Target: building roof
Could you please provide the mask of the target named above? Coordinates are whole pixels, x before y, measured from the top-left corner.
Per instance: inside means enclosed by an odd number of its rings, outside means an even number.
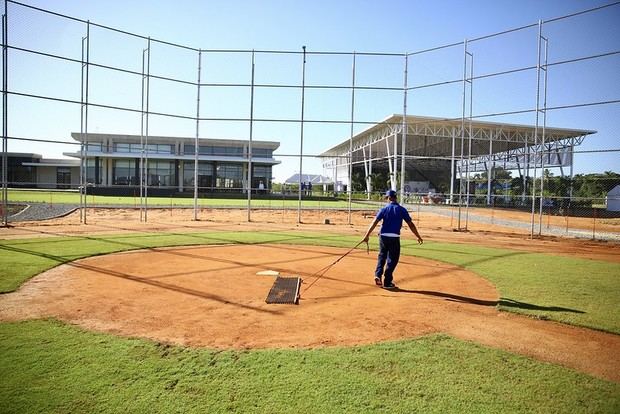
[[[333,184],[333,180],[327,177],[321,175],[305,174],[301,174],[301,182],[305,183],[310,182],[317,185],[324,184]],[[288,178],[284,183],[289,184],[298,184],[300,181],[300,174],[297,173]]]
[[[132,142],[130,143],[141,142],[141,135],[116,134],[96,133],[91,133],[85,134],[75,132],[71,133],[72,138],[79,142],[83,142],[85,137],[87,141],[100,142],[106,139],[110,139],[116,142]],[[249,140],[215,138],[199,138],[199,145],[230,146],[242,146],[248,144]],[[177,140],[181,141],[185,143],[194,144],[196,139],[195,137],[156,136],[148,135],[148,142],[152,144],[165,143],[170,143]],[[275,141],[252,140],[252,146],[256,148],[275,149],[279,148],[280,143]]]
[[[406,115],[407,133],[407,144],[406,153],[414,155],[423,155],[431,157],[449,157],[452,153],[452,137],[460,142],[462,122],[461,118],[454,119],[410,115]],[[493,140],[493,153],[504,152],[533,145],[537,142],[535,135],[536,126],[472,120],[465,119],[464,139],[469,140],[469,129],[471,124],[472,156],[489,155],[489,141]],[[393,114],[352,137],[353,151],[363,148],[387,137],[401,134],[403,122],[403,115]],[[544,130],[546,144],[573,138],[582,139],[587,135],[595,134],[597,131],[559,128],[546,126]],[[343,142],[324,151],[321,155],[327,157],[342,156],[349,152],[350,139],[345,139]],[[539,124],[538,131],[538,140],[542,137],[543,127]],[[418,137],[425,139],[411,139]],[[460,154],[460,147],[456,153]]]

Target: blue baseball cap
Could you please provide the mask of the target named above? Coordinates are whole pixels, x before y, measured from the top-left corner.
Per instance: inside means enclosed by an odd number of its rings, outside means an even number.
[[[388,190],[387,192],[386,190],[385,196],[388,197],[396,197],[396,191],[392,190]]]

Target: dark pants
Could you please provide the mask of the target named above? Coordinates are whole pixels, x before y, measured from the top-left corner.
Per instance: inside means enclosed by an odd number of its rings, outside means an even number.
[[[380,248],[378,258],[377,266],[375,272],[375,277],[379,277],[384,276],[384,284],[387,285],[391,284],[393,280],[393,273],[399,261],[400,251],[400,237],[391,237],[379,236],[379,244]],[[387,261],[387,265],[385,271],[383,270]]]

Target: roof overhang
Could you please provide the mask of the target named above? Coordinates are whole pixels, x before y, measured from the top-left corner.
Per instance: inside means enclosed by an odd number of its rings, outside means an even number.
[[[582,130],[539,126],[504,123],[461,119],[454,119],[408,115],[403,123],[403,115],[393,114],[374,125],[322,153],[322,157],[335,157],[347,155],[351,144],[354,152],[390,137],[401,135],[405,123],[407,140],[406,153],[413,155],[428,153],[427,156],[444,157],[451,157],[452,140],[458,141],[462,139],[469,141],[470,136],[474,144],[472,148],[472,156],[493,154],[540,144],[539,140],[544,136],[546,143],[563,142],[575,138],[579,139],[597,132],[592,130]],[[489,141],[497,143],[493,148],[489,149]],[[433,145],[435,150],[429,151]],[[460,148],[456,153],[460,154]]]

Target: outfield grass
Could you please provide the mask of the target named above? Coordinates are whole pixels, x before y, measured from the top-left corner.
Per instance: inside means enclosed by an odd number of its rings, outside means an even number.
[[[486,278],[497,286],[501,297],[499,307],[503,310],[528,314],[534,316],[620,334],[620,314],[616,311],[620,294],[620,264],[608,262],[461,244],[429,242],[419,246],[409,241],[403,243],[403,253],[454,264],[474,272]],[[195,233],[151,233],[43,238],[0,241],[0,293],[14,290],[26,280],[43,271],[62,263],[84,257],[118,251],[163,246],[233,243],[277,243],[323,245],[342,247],[351,247],[360,240],[349,236],[291,232],[213,232]],[[374,238],[371,247],[376,248],[376,242]]]
[[[31,202],[56,204],[79,204],[80,200],[79,193],[72,191],[12,190],[8,190],[8,199],[10,203],[26,203]],[[128,196],[115,196],[87,195],[87,204],[109,205],[140,206],[139,192],[134,197]],[[297,198],[284,198],[273,195],[270,199],[258,198],[252,198],[252,207],[279,208],[288,208],[297,207],[299,202]],[[166,197],[148,196],[148,206],[172,207],[188,207],[194,205],[193,197]],[[198,207],[247,207],[247,198],[198,198]],[[301,201],[303,207],[326,208],[345,208],[349,205],[347,200],[305,200]],[[365,204],[352,202],[352,207],[357,208],[369,207]]]
[[[439,335],[418,339],[358,347],[302,350],[219,351],[192,349],[83,331],[54,321],[32,321],[0,324],[0,375],[3,379],[0,388],[3,413],[147,413],[223,413],[366,413],[370,412],[401,413],[617,413],[620,409],[620,384],[604,381],[561,367]]]

